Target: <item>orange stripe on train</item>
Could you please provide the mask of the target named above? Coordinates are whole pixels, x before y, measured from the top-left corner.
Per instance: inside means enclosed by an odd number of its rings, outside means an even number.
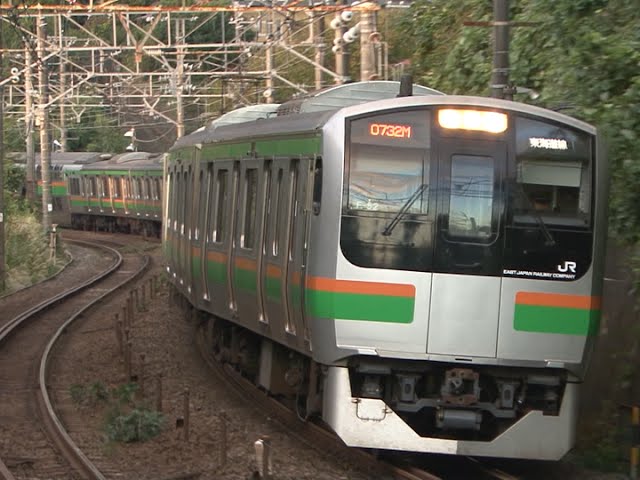
[[[570,308],[596,310],[601,309],[601,297],[597,296],[586,296],[562,294],[543,293],[531,292],[517,292],[516,297],[516,304],[525,305]]]
[[[343,280],[339,280],[321,277],[307,277],[307,288],[324,291],[340,293],[348,293],[374,295],[380,295],[402,297],[415,297],[415,286],[408,284],[397,284],[359,281]]]

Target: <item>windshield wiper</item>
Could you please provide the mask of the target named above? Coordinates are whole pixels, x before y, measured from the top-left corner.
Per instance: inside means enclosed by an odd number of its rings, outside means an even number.
[[[516,182],[512,182],[518,185],[516,189],[519,195],[524,198],[529,208],[530,213],[538,225],[543,234],[545,238],[545,246],[553,246],[557,245],[555,240],[549,231],[540,214],[533,204],[531,200],[524,190],[521,183]]]
[[[428,185],[426,184],[421,184],[415,192],[410,196],[402,207],[397,213],[388,225],[387,224],[382,233],[382,235],[387,236],[391,235],[391,234],[397,225],[407,212],[409,209],[421,195]]]

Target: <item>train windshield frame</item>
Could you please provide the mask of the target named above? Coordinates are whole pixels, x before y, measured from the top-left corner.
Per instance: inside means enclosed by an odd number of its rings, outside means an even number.
[[[500,275],[505,264],[546,269],[534,256],[560,260],[568,254],[580,259],[583,274],[591,263],[595,158],[595,136],[576,128],[541,116],[509,111],[441,105],[372,113],[346,119],[345,159],[340,243],[344,256],[352,263],[361,267],[493,275]],[[459,265],[473,265],[474,271],[463,270]],[[442,112],[446,109],[448,116],[444,125]],[[483,125],[484,118],[494,123]]]

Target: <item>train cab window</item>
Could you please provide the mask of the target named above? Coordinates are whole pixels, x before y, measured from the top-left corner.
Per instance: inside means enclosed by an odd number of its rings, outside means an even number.
[[[89,195],[93,197],[97,195],[97,188],[96,179],[95,177],[91,177],[89,180]]]
[[[590,138],[587,134],[551,123],[521,117],[516,120],[517,137],[516,182],[514,196],[514,221],[524,223],[544,221],[546,225],[558,225],[578,227],[586,227],[590,224],[592,169],[592,147]]]
[[[216,199],[216,212],[213,235],[213,241],[219,243],[224,241],[225,231],[224,218],[226,218],[224,214],[228,199],[228,186],[229,170],[218,170],[217,174],[216,183],[217,196]]]
[[[424,111],[415,111],[373,116],[351,121],[351,132],[348,195],[347,206],[348,210],[394,213],[404,209],[409,213],[427,213],[429,175],[428,163],[429,133],[427,115]],[[404,205],[411,199],[411,205]]]
[[[448,235],[454,237],[461,237],[468,239],[487,240],[491,235],[491,226],[493,202],[494,167],[493,158],[482,156],[460,155],[453,155],[451,159],[451,177],[448,223]]]
[[[148,199],[153,199],[152,191],[151,186],[151,180],[148,178],[146,178],[145,181],[145,198]]]
[[[433,265],[433,225],[434,209],[428,202],[435,197],[435,189],[431,185],[433,174],[431,170],[431,113],[427,109],[398,111],[358,118],[346,123],[347,136],[340,239],[341,251],[350,263],[363,267],[421,271],[428,271]]]
[[[245,203],[243,229],[240,242],[242,247],[248,249],[253,249],[255,241],[256,225],[257,190],[258,188],[258,170],[254,168],[255,169],[247,169],[245,179]]]

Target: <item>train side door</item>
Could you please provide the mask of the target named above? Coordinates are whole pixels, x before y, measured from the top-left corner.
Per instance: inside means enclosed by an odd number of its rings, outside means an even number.
[[[268,174],[269,170],[265,168],[265,161],[257,159],[246,159],[241,162],[240,170],[235,242],[234,257],[234,293],[236,298],[239,317],[247,326],[254,328],[258,321],[265,319],[262,284],[263,254],[263,243],[262,230],[264,226],[265,194],[268,187]]]
[[[438,159],[438,189],[434,258],[427,351],[432,354],[496,357],[502,265],[502,253],[500,229],[504,207],[502,188],[506,159],[506,142],[450,139],[441,139],[436,155]]]
[[[286,332],[297,337],[299,346],[301,346],[302,342],[309,339],[309,334],[305,320],[304,311],[304,295],[306,239],[305,235],[309,212],[307,198],[310,168],[312,163],[311,159],[291,159],[288,182],[290,186],[286,209],[287,224],[285,246],[285,277],[287,281],[285,294],[286,298],[287,321]]]
[[[214,171],[214,166],[213,162],[206,163],[202,161],[200,172],[200,189],[197,231],[197,245],[200,251],[200,263],[199,267],[200,271],[199,282],[195,282],[201,285],[202,289],[199,293],[202,299],[206,301],[210,300],[209,288],[207,280],[208,256],[207,247],[211,240],[210,225],[211,209],[213,205]]]
[[[234,162],[232,167],[228,171],[230,177],[229,196],[230,201],[226,201],[224,205],[226,225],[230,226],[226,239],[226,280],[228,309],[235,318],[238,314],[237,295],[235,288],[235,259],[237,246],[236,243],[236,233],[238,226],[238,211],[237,213],[240,192],[239,183],[240,168],[239,162]],[[220,223],[217,227],[221,227]]]

